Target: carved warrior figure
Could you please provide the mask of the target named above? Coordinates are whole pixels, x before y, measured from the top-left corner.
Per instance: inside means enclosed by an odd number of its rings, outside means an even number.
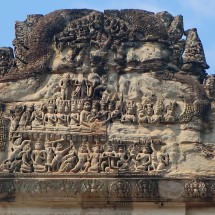
[[[65,140],[62,140],[64,139],[60,140],[49,143],[52,147],[48,150],[53,150],[54,154],[51,161],[50,156],[49,159],[50,159],[49,162],[47,158],[48,163],[47,161],[46,166],[47,167],[49,172],[52,171],[58,171],[60,167],[60,165],[62,161],[62,159],[68,152],[72,147],[72,144],[68,147],[65,149],[63,149],[63,147],[61,143],[59,143]]]

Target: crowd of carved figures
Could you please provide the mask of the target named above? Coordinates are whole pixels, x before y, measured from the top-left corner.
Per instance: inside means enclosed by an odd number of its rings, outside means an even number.
[[[29,173],[33,172],[40,173],[48,172],[69,173],[80,173],[121,172],[129,171],[132,172],[140,172],[145,173],[166,171],[169,163],[169,156],[165,153],[161,153],[161,140],[140,140],[137,142],[127,144],[120,140],[115,140],[109,141],[105,144],[98,141],[94,143],[90,143],[85,140],[83,140],[81,144],[73,142],[70,138],[54,140],[45,140],[42,138],[43,134],[40,135],[36,141],[35,138],[28,139],[19,132],[16,136],[15,132],[12,138],[11,152],[6,160],[1,165],[1,171]]]
[[[81,66],[84,62],[85,57],[86,53],[91,51],[91,56],[90,58],[91,64],[102,65],[104,64],[106,60],[105,57],[109,49],[114,50],[115,52],[115,60],[119,60],[123,58],[122,51],[122,43],[128,40],[130,31],[124,21],[117,19],[111,19],[111,20],[107,17],[103,18],[103,15],[99,13],[92,13],[92,15],[74,21],[69,24],[60,34],[55,37],[55,43],[56,47],[59,51],[63,51],[64,49],[69,47],[70,51],[66,55],[63,60],[75,64],[74,63],[78,64],[75,66]]]
[[[139,124],[141,126],[146,126],[146,124],[151,124],[157,126],[163,123],[168,124],[184,122],[190,121],[195,111],[188,113],[186,111],[195,110],[193,104],[187,104],[187,108],[180,116],[178,113],[179,105],[174,101],[170,101],[168,104],[162,99],[157,98],[154,94],[147,95],[142,97],[142,100],[136,101],[125,99],[118,93],[110,93],[106,88],[107,76],[100,76],[94,71],[89,73],[86,79],[81,73],[76,78],[72,78],[70,74],[64,74],[57,87],[56,85],[56,92],[51,99],[45,101],[23,105],[18,105],[10,110],[11,127],[11,131],[22,130],[44,130],[51,131],[56,130],[60,131],[81,132],[88,132],[86,133],[96,132],[101,133],[106,131],[106,124],[117,120],[123,123]]]

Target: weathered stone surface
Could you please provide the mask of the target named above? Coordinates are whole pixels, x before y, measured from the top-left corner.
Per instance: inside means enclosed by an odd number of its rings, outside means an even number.
[[[23,22],[17,22],[15,26],[16,37],[13,42],[15,59],[11,48],[0,48],[0,69],[1,73],[0,90],[0,199],[15,199],[21,204],[25,195],[26,201],[39,200],[60,202],[70,200],[74,204],[96,202],[102,205],[124,202],[131,204],[135,202],[191,202],[214,202],[215,172],[214,159],[214,137],[215,103],[214,76],[207,76],[205,71],[208,67],[205,59],[203,47],[195,29],[184,31],[182,15],[174,17],[167,12],[155,13],[139,10],[109,10],[102,12],[91,10],[60,10],[46,15],[31,15]],[[187,40],[181,39],[184,33]]]

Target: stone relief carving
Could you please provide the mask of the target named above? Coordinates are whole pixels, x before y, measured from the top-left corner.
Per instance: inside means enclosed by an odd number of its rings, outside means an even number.
[[[159,192],[158,185],[156,181],[149,180],[145,180],[143,179],[141,180],[136,183],[135,192],[135,193],[138,198],[150,198],[155,199],[159,197]]]
[[[68,10],[55,12],[47,16],[31,15],[23,22],[16,22],[16,37],[13,43],[15,59],[11,48],[0,48],[0,85],[1,90],[0,119],[0,150],[4,153],[0,161],[0,175],[20,177],[41,178],[30,184],[15,180],[3,188],[4,184],[0,183],[0,190],[9,192],[33,190],[33,194],[43,196],[50,195],[51,192],[62,192],[63,197],[74,198],[80,194],[97,197],[109,190],[106,196],[122,199],[136,198],[141,200],[148,199],[160,199],[160,195],[158,177],[172,177],[214,174],[215,170],[212,164],[214,157],[214,75],[206,76],[207,65],[202,44],[195,29],[184,31],[182,15],[174,17],[167,12],[155,13],[138,10],[107,11],[103,13],[90,10],[66,11]],[[208,196],[208,187],[204,181],[189,181],[184,186],[184,198],[202,199]],[[83,183],[79,183],[69,177],[83,177]],[[104,178],[116,178],[116,180],[106,183]],[[47,182],[52,177],[57,181]],[[187,39],[181,39],[184,34]],[[62,180],[59,184],[58,177]]]
[[[190,181],[192,182],[187,182],[185,185],[185,193],[188,198],[205,198],[207,195],[207,189],[205,183],[200,181]]]

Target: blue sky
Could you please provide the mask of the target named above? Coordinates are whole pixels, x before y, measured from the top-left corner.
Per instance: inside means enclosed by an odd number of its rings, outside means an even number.
[[[102,11],[106,9],[142,9],[154,12],[165,11],[169,11],[172,15],[176,15],[180,14],[184,16],[185,29],[196,27],[203,44],[205,51],[207,61],[211,68],[208,71],[208,73],[215,73],[215,20],[215,0],[70,0],[1,0],[0,5],[0,47],[12,46],[12,41],[14,38],[14,27],[15,21],[21,21],[25,20],[28,14],[46,14],[55,10],[60,9],[87,8]]]

